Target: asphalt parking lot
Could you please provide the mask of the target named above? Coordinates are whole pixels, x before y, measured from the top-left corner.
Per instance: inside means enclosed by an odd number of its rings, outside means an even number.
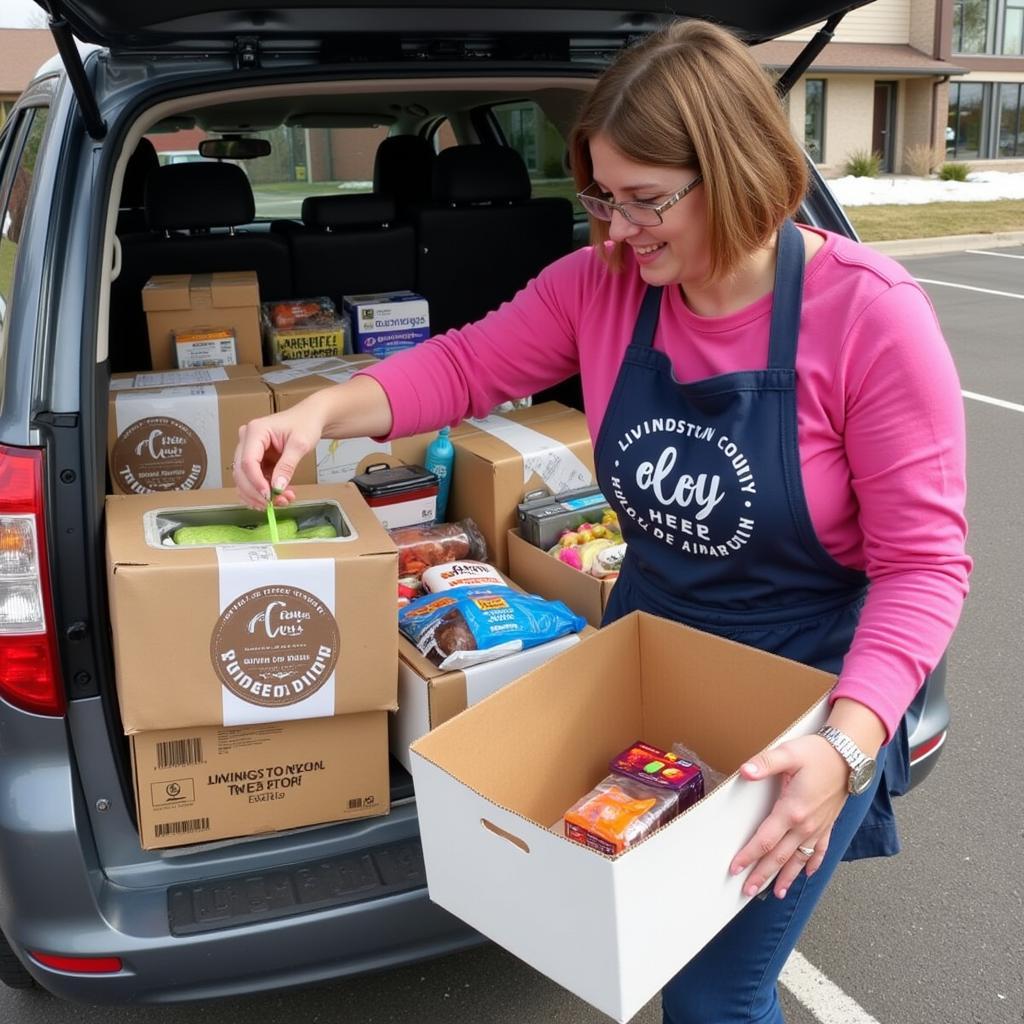
[[[1024,792],[1017,763],[1024,723],[1019,681],[1024,660],[1024,481],[1024,248],[1016,248],[903,259],[932,297],[960,372],[968,425],[970,549],[976,563],[971,596],[950,653],[949,689],[954,721],[943,757],[927,782],[899,804],[905,851],[892,861],[851,864],[840,871],[784,976],[783,998],[788,1024],[1019,1024],[1024,1020]],[[189,1007],[92,1009],[63,1005],[39,994],[0,990],[0,1020],[30,1024],[276,1024],[283,1021],[358,1024],[515,1024],[526,1022],[597,1024],[607,1019],[499,949],[491,946],[416,967],[305,991]],[[635,1018],[636,1024],[656,1024],[662,1019],[655,1001]]]

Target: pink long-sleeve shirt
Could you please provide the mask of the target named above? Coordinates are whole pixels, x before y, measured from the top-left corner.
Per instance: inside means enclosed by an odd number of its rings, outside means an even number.
[[[957,374],[929,299],[899,264],[841,236],[824,233],[825,243],[807,265],[797,361],[798,445],[811,521],[823,546],[840,564],[865,571],[871,583],[863,612],[832,698],[849,697],[874,710],[891,736],[925,676],[940,659],[959,617],[971,564],[965,552],[965,426]],[[365,372],[382,384],[391,405],[395,438],[486,414],[499,402],[533,393],[579,371],[590,435],[596,439],[646,287],[629,253],[622,271],[613,271],[594,248],[584,248],[553,263],[508,302],[478,322],[436,337]],[[668,355],[681,382],[767,366],[771,294],[726,317],[704,318],[689,310],[678,288],[665,289],[654,347]]]

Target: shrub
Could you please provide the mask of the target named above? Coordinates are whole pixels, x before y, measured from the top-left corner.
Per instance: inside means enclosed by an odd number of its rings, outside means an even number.
[[[925,143],[906,147],[904,155],[904,163],[907,173],[920,177],[928,177],[934,168],[941,164],[944,154]]]
[[[945,181],[957,181],[961,182],[966,181],[970,170],[969,165],[963,163],[953,162],[946,162],[940,168],[938,174],[939,179]]]
[[[857,177],[877,177],[881,168],[881,154],[864,150],[858,150],[849,155],[845,168],[845,174]]]

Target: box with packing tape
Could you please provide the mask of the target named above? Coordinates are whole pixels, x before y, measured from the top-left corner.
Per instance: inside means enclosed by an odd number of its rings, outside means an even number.
[[[750,900],[741,892],[747,875],[730,876],[728,865],[769,812],[779,792],[779,779],[751,782],[738,776],[738,767],[761,750],[813,732],[825,722],[833,675],[644,613],[634,612],[473,706],[413,743],[411,758],[429,896],[435,902],[612,1018],[627,1022]],[[609,761],[639,738],[665,751],[680,743],[728,777],[702,800],[623,853],[609,857],[565,836],[564,814],[608,775]]]
[[[237,444],[239,428],[253,418],[269,414],[273,409],[270,390],[262,383],[255,366],[230,366],[131,374],[113,374],[110,385],[108,412],[108,464],[114,493],[138,494],[220,488],[231,484],[230,464]]]
[[[176,332],[227,331],[233,339],[233,359],[223,364],[262,365],[259,286],[255,270],[198,274],[158,275],[150,278],[142,290],[142,302],[147,318],[152,370],[166,370],[194,365],[193,357],[226,358],[230,352],[230,347],[210,348],[209,339],[198,339],[201,343],[197,349],[191,343],[180,347],[176,343]],[[176,361],[179,355],[191,362],[187,364]]]
[[[236,491],[209,492],[204,503],[188,493],[107,498],[107,562],[117,686],[122,721],[127,734],[205,725],[249,725],[392,708],[396,707],[397,633],[395,625],[396,547],[351,483],[328,487],[295,487],[296,500],[276,516],[280,543],[269,542],[267,521],[258,512],[238,507]]]
[[[315,450],[300,460],[292,479],[295,484],[348,482],[370,462],[379,460],[367,457],[386,454],[394,457],[398,463],[422,464],[433,434],[421,434],[391,441],[379,441],[371,438],[321,439]],[[351,355],[341,358],[318,360],[299,360],[265,371],[262,378],[272,392],[276,411],[288,410],[310,395],[324,388],[347,381],[362,368],[378,362],[374,357],[366,355]]]
[[[212,726],[142,733],[130,737],[139,838],[144,849],[158,849],[385,814],[389,808],[387,712],[375,711],[322,718],[230,728]]]
[[[507,532],[517,526],[517,508],[525,494],[543,488],[555,494],[590,486],[594,481],[594,454],[584,414],[554,401],[501,414],[467,420],[452,429],[450,437],[456,452],[448,511],[449,519],[473,518],[486,539],[491,562],[504,571],[508,567]]]

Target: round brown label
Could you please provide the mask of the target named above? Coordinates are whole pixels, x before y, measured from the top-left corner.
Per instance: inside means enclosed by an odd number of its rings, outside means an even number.
[[[200,438],[187,424],[170,417],[146,417],[126,428],[119,436],[114,447],[111,471],[124,493],[147,493],[169,491],[185,491],[200,488],[207,474],[207,452]]]
[[[331,610],[311,592],[287,585],[269,585],[243,593],[224,610],[213,630],[210,652],[214,668],[223,685],[244,701],[264,707],[286,706],[305,699],[322,687],[333,671],[338,657],[340,638],[338,627]]]

